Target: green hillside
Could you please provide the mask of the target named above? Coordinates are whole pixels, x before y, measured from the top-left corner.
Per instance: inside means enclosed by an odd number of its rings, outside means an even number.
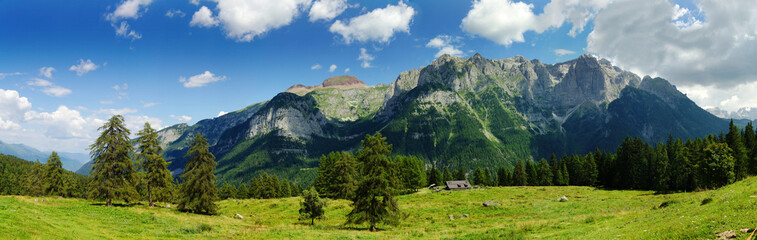
[[[709,239],[716,238],[717,233],[733,230],[743,239],[748,235],[739,231],[744,228],[754,228],[757,223],[757,178],[752,177],[717,190],[688,193],[658,194],[648,191],[610,191],[586,187],[502,187],[451,192],[432,192],[428,190],[398,197],[400,207],[408,216],[397,226],[379,225],[380,232],[368,232],[365,226],[343,225],[346,213],[350,211],[349,200],[329,200],[325,219],[310,226],[296,219],[300,198],[257,200],[226,200],[220,202],[220,216],[208,216],[183,213],[167,208],[149,208],[142,204],[116,207],[102,207],[99,202],[75,199],[10,196],[0,197],[0,235],[7,239],[83,239],[102,238],[125,239],[232,239],[473,239]],[[482,203],[488,200],[499,202],[501,207],[483,207]],[[569,198],[567,202],[555,201],[563,195]],[[235,213],[241,214],[245,219],[232,218]]]

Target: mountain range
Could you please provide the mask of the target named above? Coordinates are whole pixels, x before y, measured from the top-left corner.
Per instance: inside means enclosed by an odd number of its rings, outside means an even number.
[[[595,149],[612,150],[627,136],[638,136],[649,142],[663,142],[670,135],[682,138],[701,137],[727,129],[728,122],[700,108],[666,80],[659,78],[641,77],[612,65],[609,61],[588,54],[563,63],[548,64],[518,56],[505,59],[487,59],[477,54],[467,59],[444,54],[427,66],[403,72],[391,83],[369,86],[353,76],[331,77],[318,86],[295,85],[267,101],[253,104],[237,111],[191,125],[179,124],[160,130],[159,135],[170,170],[175,174],[181,173],[186,162],[184,157],[192,137],[198,132],[207,138],[218,164],[216,174],[220,181],[245,182],[262,172],[273,173],[304,185],[315,177],[319,157],[332,151],[355,151],[366,134],[381,132],[393,146],[393,153],[419,156],[429,166],[470,169],[477,167],[512,166],[517,160],[535,160],[555,154],[585,153]],[[86,164],[79,172],[85,173],[89,170]]]
[[[0,141],[0,154],[12,155],[25,160],[30,161],[38,160],[42,163],[46,163],[52,152],[44,152],[29,146],[22,144],[11,144]],[[90,161],[89,155],[81,153],[74,153],[58,152],[59,156],[60,156],[63,168],[70,171],[75,171],[81,168],[86,163]]]

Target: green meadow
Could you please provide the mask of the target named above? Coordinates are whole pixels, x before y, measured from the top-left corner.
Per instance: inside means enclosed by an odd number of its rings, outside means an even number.
[[[739,239],[746,239],[750,233],[742,233],[740,229],[757,227],[757,178],[752,177],[716,190],[658,195],[651,191],[605,190],[589,187],[494,187],[452,192],[448,191],[436,192],[424,189],[416,193],[398,197],[398,203],[406,216],[397,226],[379,225],[379,232],[369,232],[366,225],[344,225],[346,215],[351,209],[349,200],[328,200],[325,218],[311,226],[308,221],[298,221],[299,198],[235,200],[218,201],[220,215],[211,216],[182,213],[161,203],[160,207],[150,208],[144,203],[121,204],[114,207],[103,207],[101,202],[53,197],[0,196],[0,235],[4,239],[272,239],[536,239],[716,239],[716,234],[729,230],[737,232]],[[500,207],[485,207],[481,204],[488,200],[499,203]],[[556,200],[565,195],[569,200],[564,203]],[[245,218],[239,220],[233,217],[238,213]]]

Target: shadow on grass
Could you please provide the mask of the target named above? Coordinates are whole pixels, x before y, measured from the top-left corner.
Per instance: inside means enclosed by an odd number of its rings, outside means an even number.
[[[112,206],[115,207],[131,207],[139,205],[140,206],[144,204],[140,203],[112,203]],[[106,206],[106,203],[93,203],[89,205],[96,206]]]

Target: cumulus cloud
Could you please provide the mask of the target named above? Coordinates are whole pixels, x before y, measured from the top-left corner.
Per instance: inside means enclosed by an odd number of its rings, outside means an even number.
[[[126,38],[130,38],[133,40],[132,41],[143,38],[142,37],[142,35],[133,30],[130,30],[130,26],[127,22],[123,21],[119,24],[121,25],[117,25],[114,23],[110,25],[115,29],[117,37],[118,36],[120,36]]]
[[[73,138],[92,138],[93,134],[92,129],[95,129],[104,122],[93,118],[85,118],[81,116],[80,112],[69,108],[65,106],[60,106],[53,112],[43,112],[29,111],[24,114],[25,121],[42,125],[46,127],[45,135],[54,138],[62,139]]]
[[[217,76],[209,71],[205,71],[204,73],[189,77],[190,78],[180,77],[179,82],[182,82],[184,87],[189,88],[201,87],[205,86],[210,83],[220,81],[226,79],[226,76]]]
[[[344,0],[316,0],[312,5],[309,12],[309,21],[314,22],[320,20],[330,21],[345,11],[350,5]]]
[[[153,129],[157,129],[159,130],[163,128],[161,119],[153,117],[145,116],[125,115],[124,118],[125,125],[131,132],[131,136],[134,137],[138,132],[144,128],[144,124],[149,123]]]
[[[429,41],[425,46],[429,48],[435,48],[439,50],[435,55],[436,59],[442,55],[447,54],[454,56],[463,56],[463,52],[459,48],[459,47],[454,45],[453,43],[459,42],[458,38],[454,38],[446,35],[439,35]]]
[[[53,83],[49,81],[42,79],[38,78],[34,78],[27,82],[28,85],[33,86],[45,87],[53,85]]]
[[[191,3],[189,4],[198,5],[200,4],[200,0],[190,0],[189,2]]]
[[[569,35],[574,36],[578,33],[582,32],[586,24],[590,20],[603,8],[608,5],[609,1],[599,1],[553,0],[545,6],[542,13],[537,16],[533,11],[533,5],[509,0],[475,0],[471,9],[461,23],[461,28],[466,32],[484,37],[502,45],[508,46],[515,42],[524,42],[524,32],[531,31],[541,33],[549,29],[560,28],[566,21],[572,25]]]
[[[337,69],[337,65],[333,64],[329,67],[329,72],[333,72]]]
[[[220,23],[219,22],[213,15],[212,11],[205,6],[202,6],[200,9],[193,14],[192,19],[190,23],[190,26],[208,27],[212,27],[216,26]]]
[[[367,13],[350,19],[344,22],[338,20],[333,23],[330,28],[330,32],[341,35],[347,45],[353,41],[365,42],[372,41],[383,43],[389,43],[393,35],[397,32],[402,32],[409,33],[409,26],[416,12],[412,7],[408,6],[403,2],[400,2],[396,5],[388,5],[384,8],[379,8]]]
[[[323,67],[319,64],[316,64],[310,67],[312,68],[309,69],[313,70],[317,70],[322,68]]]
[[[92,71],[96,70],[99,66],[95,64],[89,59],[88,58],[85,62],[83,59],[79,59],[79,64],[75,65],[73,65],[68,69],[71,71],[75,71],[78,76],[81,76],[91,71]]]
[[[350,68],[345,68],[344,71],[346,73],[350,71]]]
[[[180,122],[187,122],[191,121],[192,118],[188,116],[184,115],[179,116],[171,114],[170,117],[175,119]]]
[[[170,9],[166,12],[166,16],[170,18],[177,17],[182,18],[186,15],[183,11],[176,9]]]
[[[32,106],[26,97],[21,97],[19,93],[14,90],[10,90],[0,89],[0,119],[4,119],[6,122],[12,120],[16,121],[24,119],[23,118],[24,113],[30,110]]]
[[[52,72],[55,71],[55,68],[51,67],[43,67],[39,69],[39,76],[43,76],[49,79],[52,78]]]
[[[562,49],[555,49],[553,52],[557,55],[562,56],[572,54],[576,53],[575,52],[570,50]]]
[[[372,67],[371,63],[374,59],[374,56],[369,54],[365,48],[360,48],[360,54],[358,58],[358,60],[360,60],[362,61],[361,66],[363,68],[368,68]]]
[[[218,117],[222,116],[227,114],[229,112],[221,111],[220,111],[217,116]]]
[[[218,0],[217,8],[218,10],[218,19],[222,25],[228,38],[246,42],[252,41],[256,37],[269,31],[289,25],[299,14],[310,6],[311,0]]]

